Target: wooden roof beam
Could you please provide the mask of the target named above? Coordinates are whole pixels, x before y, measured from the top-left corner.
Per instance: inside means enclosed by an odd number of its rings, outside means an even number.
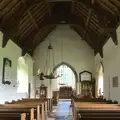
[[[115,7],[112,3],[111,4],[109,0],[101,0],[104,5],[103,6],[110,12],[115,15],[118,15],[120,18],[120,12],[117,7]]]
[[[75,7],[75,0],[72,0],[71,9],[72,15],[74,13]]]
[[[36,29],[37,31],[39,28],[36,22],[35,21],[35,20],[32,15],[30,11],[28,10],[27,9],[27,13],[29,17]]]
[[[48,2],[48,0],[45,0],[46,6],[47,4],[49,16],[51,16],[51,10],[50,6]]]
[[[88,15],[85,25],[85,29],[83,35],[83,40],[85,38],[86,32],[86,28],[88,27],[90,19],[92,13],[92,9],[90,9]]]
[[[117,0],[109,0],[111,3],[117,7],[120,12],[120,2]]]
[[[68,2],[73,0],[49,0],[47,1],[50,2],[67,2],[68,1]]]
[[[117,33],[116,34],[116,30],[115,26],[116,28],[115,21],[116,23],[115,18],[114,16],[114,19],[111,15],[111,19],[108,21],[103,17],[101,11],[100,13],[100,9],[99,11],[96,6],[95,5],[95,4],[91,6],[89,3],[82,1],[80,2],[82,2],[90,7],[91,7],[91,9],[95,12],[97,16],[100,21],[103,21],[104,18],[105,23],[100,22],[99,24],[102,25],[102,26],[104,29],[106,33],[110,35],[111,38],[112,36],[112,39],[116,46],[118,44]],[[110,17],[110,13],[109,12],[105,12],[105,15],[108,15],[109,19]]]
[[[85,28],[87,28],[89,24],[90,19],[92,14],[92,8],[90,8],[89,11],[86,21],[85,26]],[[92,6],[95,2],[95,0],[91,0],[91,1]],[[85,29],[84,33],[83,38],[85,37],[86,31],[87,30]]]
[[[89,41],[85,39],[86,43],[87,41],[89,45],[91,43],[93,45],[93,49],[99,53],[102,58],[103,58],[103,46],[102,41],[103,43],[103,38],[99,37],[100,36],[97,37],[92,31],[88,31],[88,28],[87,31],[87,36],[89,37]],[[82,20],[80,18],[79,20],[75,18],[77,17],[73,15],[72,18],[73,18],[73,22],[74,20],[76,24],[81,27],[84,28],[84,24]],[[98,44],[100,45],[97,45]]]
[[[87,32],[87,33],[85,37],[88,36],[89,38],[89,42],[92,42],[93,44],[93,48],[96,52],[100,54],[101,58],[103,58],[103,41],[104,43],[103,37],[101,37],[96,35],[91,31],[87,29],[86,28]],[[85,40],[86,40],[86,39],[85,38]],[[88,40],[87,39],[87,41],[88,41]]]
[[[96,13],[97,17],[101,17],[103,21],[103,18],[105,22],[104,16],[105,17],[106,15],[106,18],[112,21],[116,21],[117,20],[115,15],[114,15],[109,11],[106,9],[101,5],[97,3],[99,1],[97,1],[92,5],[91,6],[90,0],[89,1],[85,0],[80,0],[82,1],[76,0],[77,2],[81,2],[82,3],[86,6],[90,8]],[[101,7],[104,11],[104,12],[100,9]]]
[[[11,17],[14,18],[15,21],[14,22],[10,19],[7,23],[6,21],[6,24],[4,24],[0,23],[1,24],[1,31],[5,34],[3,36],[3,40],[2,47],[4,48],[6,45],[9,39],[15,40],[14,39],[17,34],[18,34],[18,30],[20,22],[21,18],[20,20],[21,17],[24,13],[26,9],[23,8],[23,9],[16,14]],[[19,42],[17,41],[16,42],[19,46]],[[1,21],[0,22],[3,20],[1,18]]]
[[[30,11],[27,9],[27,11],[26,11],[31,21],[35,27],[38,32],[39,28],[37,24]],[[22,4],[23,2],[24,7],[27,7],[26,1],[25,0],[21,0]]]
[[[33,37],[27,38],[30,36],[35,36],[36,34],[37,33],[33,31],[36,31],[34,29],[23,39],[22,40],[23,42],[21,44],[22,47],[28,46],[27,45],[31,39],[32,41],[33,39]],[[46,16],[44,22],[43,20],[39,26],[40,29],[44,27],[44,25],[49,24],[50,24],[51,18],[52,17]],[[33,34],[34,33],[34,35],[30,35]],[[38,29],[38,31],[39,31],[39,30]]]
[[[111,30],[109,27],[108,31],[110,35],[110,36],[112,39],[115,45],[118,45],[118,41],[116,29],[115,28],[111,28]]]
[[[44,31],[43,36],[41,36],[42,39],[40,41],[40,38],[38,42],[37,40],[35,44],[33,47],[33,52],[35,50],[38,45],[44,41],[47,36],[51,33],[56,26],[57,25],[53,25],[49,27],[48,26],[47,30]]]

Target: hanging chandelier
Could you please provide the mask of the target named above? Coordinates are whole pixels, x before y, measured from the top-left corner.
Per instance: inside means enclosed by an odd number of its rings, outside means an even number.
[[[38,73],[38,75],[40,79],[40,80],[49,79],[56,79],[61,76],[58,76],[60,75],[56,76],[54,75],[54,71],[53,70],[55,66],[54,55],[53,47],[52,46],[50,42],[47,49],[47,56],[46,63],[44,67],[45,67],[44,70],[44,72],[41,72],[39,68]]]

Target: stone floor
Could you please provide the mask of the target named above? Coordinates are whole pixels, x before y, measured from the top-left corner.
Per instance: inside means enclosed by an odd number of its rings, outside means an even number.
[[[73,120],[72,112],[72,108],[70,107],[71,103],[71,101],[62,100],[61,99],[56,107],[53,107],[53,111],[50,115],[48,119],[49,120]]]

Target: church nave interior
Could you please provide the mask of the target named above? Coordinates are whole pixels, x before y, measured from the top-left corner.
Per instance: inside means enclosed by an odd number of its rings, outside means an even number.
[[[120,119],[120,97],[119,93],[120,89],[120,48],[119,41],[120,43],[120,0],[0,0],[0,120],[74,120],[116,120]]]

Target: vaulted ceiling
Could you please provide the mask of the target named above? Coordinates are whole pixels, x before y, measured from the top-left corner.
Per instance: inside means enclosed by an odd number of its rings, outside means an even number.
[[[120,0],[0,0],[0,27],[1,31],[4,33],[2,47],[5,47],[9,39],[12,39],[17,45],[21,47],[23,51],[22,53],[25,54],[26,52],[32,55],[32,54],[34,50],[56,26],[58,24],[69,24],[71,28],[77,32],[82,38],[84,40],[90,45],[93,50],[94,48],[95,54],[99,52],[102,58],[103,56],[103,46],[107,41],[109,37],[112,37],[113,42],[117,45],[118,43],[116,32],[116,28],[118,27],[120,20]]]

